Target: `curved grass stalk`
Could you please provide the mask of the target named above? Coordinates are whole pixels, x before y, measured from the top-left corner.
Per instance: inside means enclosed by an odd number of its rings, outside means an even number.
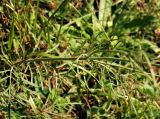
[[[73,60],[73,61],[78,59],[79,60],[117,60],[126,61],[130,61],[128,60],[119,58],[111,57],[88,57],[80,58],[76,57],[64,58],[57,57],[53,58],[41,58],[29,59],[20,61],[13,64],[14,65],[18,65],[24,63],[30,62],[45,61],[58,61],[69,60]]]

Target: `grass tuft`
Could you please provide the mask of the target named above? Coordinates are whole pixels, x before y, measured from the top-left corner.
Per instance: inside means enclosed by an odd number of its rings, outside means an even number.
[[[159,41],[160,37],[159,29],[160,25],[158,21],[160,16],[159,9],[160,4],[157,0],[149,1],[137,0],[135,1],[127,0],[112,1],[98,0],[23,0],[11,1],[3,0],[0,4],[0,94],[0,118],[16,118],[40,118],[49,119],[96,118],[118,118],[160,118],[160,90],[159,85],[160,77],[159,52],[160,54]]]

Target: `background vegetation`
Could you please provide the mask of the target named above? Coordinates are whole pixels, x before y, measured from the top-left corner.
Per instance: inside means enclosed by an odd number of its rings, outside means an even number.
[[[160,13],[160,2],[157,0],[63,0],[3,0],[0,3],[0,98],[0,118],[5,119],[6,117],[11,119],[30,118],[58,119],[73,118],[86,119],[84,118],[121,119],[119,118],[158,119],[160,116],[160,88],[159,84],[160,78]]]

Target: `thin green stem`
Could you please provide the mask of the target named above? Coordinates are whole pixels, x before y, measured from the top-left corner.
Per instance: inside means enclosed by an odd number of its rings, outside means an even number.
[[[29,59],[20,61],[13,64],[14,65],[18,65],[24,63],[30,62],[45,61],[56,61],[61,60],[59,61],[68,60],[117,60],[126,61],[130,61],[128,60],[119,58],[111,57],[88,57],[90,58],[86,57],[82,58],[75,57],[71,57],[69,58],[41,58]]]

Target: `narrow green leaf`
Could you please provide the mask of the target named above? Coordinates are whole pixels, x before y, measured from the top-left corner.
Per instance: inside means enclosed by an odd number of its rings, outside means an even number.
[[[15,52],[18,54],[19,44],[19,43],[18,39],[13,39],[13,44]]]
[[[38,114],[38,110],[34,102],[32,97],[30,95],[29,101],[30,105],[32,108],[35,114]]]
[[[99,19],[100,23],[102,26],[106,26],[107,24],[107,20],[111,15],[111,11],[112,1],[110,0],[100,0],[99,11]]]
[[[14,21],[15,13],[13,12],[12,20],[11,27],[9,35],[8,48],[9,52],[11,50],[13,42],[14,34]]]

